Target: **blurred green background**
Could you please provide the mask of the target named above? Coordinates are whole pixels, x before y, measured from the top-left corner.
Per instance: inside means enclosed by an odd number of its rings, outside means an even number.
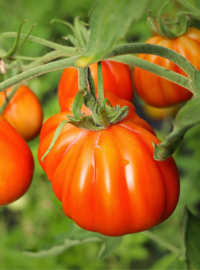
[[[35,158],[35,172],[33,182],[27,194],[16,202],[0,208],[0,269],[165,269],[175,256],[151,240],[142,233],[134,234],[125,236],[120,246],[108,257],[104,260],[98,260],[97,255],[100,248],[100,243],[86,244],[70,248],[59,256],[44,258],[31,258],[24,255],[21,251],[25,249],[32,249],[36,246],[44,246],[52,237],[69,231],[76,224],[64,215],[61,205],[52,192],[51,185],[37,160],[37,150],[39,138],[29,143]],[[33,23],[37,24],[33,31],[32,35],[47,39],[61,44],[72,45],[61,37],[71,33],[70,29],[59,23],[50,24],[51,19],[58,18],[72,23],[75,16],[81,16],[82,20],[88,21],[89,19],[87,15],[95,0],[45,0],[41,1],[33,0],[24,0],[6,1],[0,0],[0,18],[1,32],[16,31],[21,21],[26,18],[28,22],[23,25],[22,32],[26,33]],[[179,168],[181,179],[181,194],[178,206],[174,213],[167,221],[150,230],[178,247],[180,246],[181,221],[185,204],[200,218],[200,169],[199,165],[200,155],[200,142],[199,137],[200,127],[196,126],[188,132],[181,146],[174,156]],[[41,100],[44,110],[44,120],[59,112],[57,97],[57,87],[62,69],[33,79],[27,83]],[[147,26],[145,14],[144,21],[132,26],[126,38],[126,42],[142,42],[151,36],[151,32]],[[138,113],[153,125],[159,137],[162,138],[170,131],[172,118],[164,121],[154,121],[144,114],[141,101],[136,97],[135,102]],[[28,56],[40,56],[50,51],[49,49],[28,41],[21,53]],[[174,15],[181,6],[172,2],[165,12]],[[14,39],[10,38],[1,43],[4,49],[10,48]],[[161,1],[157,0],[152,3],[152,10],[155,15]]]

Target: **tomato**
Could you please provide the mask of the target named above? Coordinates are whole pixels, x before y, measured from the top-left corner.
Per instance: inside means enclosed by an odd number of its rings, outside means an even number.
[[[52,140],[58,125],[65,119],[67,114],[73,115],[69,108],[67,110],[53,116],[46,121],[43,126],[40,135],[40,143],[38,151],[38,157],[40,163],[52,185],[53,190],[58,199],[62,202],[62,206],[65,214],[76,222],[81,227],[87,230],[97,232],[109,236],[116,236],[143,231],[157,225],[167,219],[173,212],[177,204],[179,196],[179,177],[176,165],[172,157],[164,161],[158,161],[154,160],[153,155],[154,148],[152,142],[156,144],[160,142],[153,134],[138,124],[138,118],[134,124],[134,119],[130,120],[129,116],[116,124],[112,125],[108,128],[101,131],[91,131],[79,128],[69,123],[65,125],[53,147],[42,163],[41,159],[47,150]]]
[[[176,114],[178,111],[179,107],[178,105],[171,107],[163,108],[153,107],[146,104],[143,104],[142,108],[146,116],[150,119],[157,121],[162,120],[168,118],[173,118]]]
[[[133,72],[134,80],[135,87],[138,94],[143,101],[152,106],[159,107],[166,107],[174,105],[188,100],[192,97],[192,93],[186,89],[178,85],[156,75],[152,73],[141,69],[136,67]],[[150,38],[145,42],[166,47],[175,51],[179,53],[189,61],[200,71],[200,63],[199,59],[200,51],[200,30],[194,28],[190,28],[186,34],[177,38],[172,40],[164,38],[158,35]],[[170,61],[164,58],[154,55],[140,54],[138,57],[178,73],[182,75],[187,75],[179,67]]]
[[[16,200],[22,196],[28,189],[32,181],[33,174],[34,168],[34,162],[32,154],[26,142],[8,122],[3,118],[5,117],[0,116],[0,151],[1,155],[0,162],[0,205],[4,205],[12,202]]]
[[[26,86],[22,85],[13,96],[4,110],[2,114],[24,139],[27,141],[34,139],[39,133],[42,125],[43,117],[43,112],[41,104],[39,100],[35,94]],[[4,103],[5,99],[5,92],[0,92],[0,107]],[[6,89],[6,95],[8,96],[12,88]]]
[[[111,61],[102,61],[102,71],[103,75],[104,89],[110,91],[116,95],[120,98],[130,101],[132,101],[133,97],[133,91],[131,73],[129,66],[125,64]],[[59,84],[58,89],[58,98],[61,109],[66,99],[75,96],[79,89],[78,84],[78,70],[74,68],[66,68],[62,74]],[[90,67],[96,88],[97,88],[97,63],[93,63]]]

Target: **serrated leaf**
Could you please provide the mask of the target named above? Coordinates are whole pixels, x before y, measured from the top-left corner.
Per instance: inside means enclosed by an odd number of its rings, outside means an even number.
[[[184,233],[185,251],[185,256],[187,264],[189,269],[200,269],[200,255],[199,257],[200,251],[200,222],[188,209],[185,211],[184,226]]]
[[[183,261],[177,257],[171,264],[170,262],[170,265],[165,269],[167,269],[174,270],[172,269],[176,270],[180,269],[187,270],[188,268],[187,269],[187,264]]]
[[[138,22],[142,18],[148,7],[151,1],[149,0],[140,0],[140,3],[138,5],[138,0],[100,0],[96,2],[91,14],[90,25],[90,30],[91,32],[89,41],[86,50],[82,56],[77,60],[75,64],[79,67],[84,67],[88,65],[92,62],[96,62],[102,59],[104,55],[112,50],[117,43],[119,39],[123,38],[127,33],[130,27],[133,22]]]
[[[47,243],[45,247],[41,249],[27,250],[23,251],[23,255],[24,254],[30,257],[46,257],[57,256],[62,253],[64,252],[71,247],[88,243],[98,242],[102,242],[102,245],[98,255],[98,258],[102,260],[109,256],[121,242],[123,238],[124,237],[108,237],[97,233],[86,231],[82,229],[76,228],[77,229],[73,229],[66,233],[55,237],[51,239],[50,239],[49,243]]]

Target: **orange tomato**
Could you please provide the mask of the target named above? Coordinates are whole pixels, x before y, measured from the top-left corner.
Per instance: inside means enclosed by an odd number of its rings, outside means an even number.
[[[26,86],[22,85],[13,96],[4,110],[2,114],[7,120],[17,131],[23,138],[27,141],[34,139],[39,133],[42,125],[43,117],[43,112],[41,104],[39,100],[35,94]],[[8,96],[12,88],[10,88],[3,92],[0,93],[0,107],[4,103],[5,99],[5,92],[7,96]]]
[[[32,181],[33,174],[34,168],[34,162],[32,154],[26,142],[10,124],[0,115],[0,151],[1,155],[0,160],[0,205],[4,205],[12,202],[16,200],[22,196],[28,189]]]
[[[112,125],[108,128],[100,131],[91,131],[79,128],[69,123],[65,125],[53,147],[42,163],[41,159],[47,150],[52,140],[58,126],[62,121],[67,119],[66,115],[72,115],[69,105],[66,110],[48,119],[43,126],[40,135],[40,143],[38,151],[39,162],[46,173],[52,185],[54,193],[61,202],[65,214],[76,222],[81,227],[87,230],[97,232],[109,236],[120,236],[126,234],[138,232],[148,229],[166,220],[173,212],[177,204],[179,196],[179,177],[176,165],[172,157],[164,161],[158,161],[154,160],[153,155],[154,148],[152,142],[156,144],[160,142],[153,134],[138,124],[138,119],[136,115],[130,120],[129,116],[116,124]]]
[[[192,97],[192,93],[186,89],[178,85],[145,70],[136,67],[133,72],[134,82],[136,90],[141,99],[146,103],[152,106],[157,107],[168,107],[188,100]],[[200,71],[200,63],[199,59],[200,51],[200,30],[194,28],[190,28],[184,35],[172,40],[164,38],[161,36],[156,36],[152,37],[145,42],[147,43],[154,44],[169,48],[179,53],[189,61]],[[186,74],[176,65],[170,61],[164,58],[154,55],[140,54],[138,57],[163,67],[170,70],[186,76]]]
[[[104,89],[111,92],[120,98],[130,101],[132,101],[133,97],[133,91],[131,73],[129,66],[125,64],[111,61],[102,61],[102,69],[103,77]],[[74,68],[66,68],[62,74],[59,84],[58,89],[58,98],[61,109],[66,99],[75,96],[79,89],[78,84],[78,70]],[[97,89],[97,63],[95,63],[90,66],[92,76],[94,80],[95,86]]]

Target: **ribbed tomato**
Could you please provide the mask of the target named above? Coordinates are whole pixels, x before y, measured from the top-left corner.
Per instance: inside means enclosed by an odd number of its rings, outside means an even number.
[[[65,115],[73,113],[69,109],[51,117],[43,125],[40,136],[40,143],[38,151],[39,162],[46,173],[52,185],[54,193],[61,202],[65,214],[76,222],[81,227],[87,230],[98,232],[105,235],[112,236],[116,236],[143,231],[148,229],[162,222],[170,216],[174,210],[177,204],[179,196],[179,177],[176,165],[172,157],[164,161],[156,161],[152,158],[154,149],[152,143],[159,143],[159,141],[154,135],[138,124],[138,120],[135,116],[136,122],[128,116],[123,120],[107,129],[100,131],[92,131],[81,129],[69,123],[65,125],[52,149],[42,163],[41,158],[47,150],[52,140],[58,126],[62,121],[67,119]]]
[[[166,107],[174,105],[188,100],[192,97],[192,93],[186,89],[178,85],[156,75],[152,73],[136,67],[133,72],[134,78],[134,82],[136,90],[141,99],[151,106],[160,107]],[[199,59],[200,51],[200,31],[194,28],[190,28],[186,34],[175,39],[170,40],[157,35],[147,40],[146,43],[154,44],[166,47],[175,51],[179,53],[189,61],[200,71],[200,63]],[[179,67],[170,61],[164,58],[154,55],[140,54],[138,57],[171,70],[178,73],[182,75],[186,75]]]
[[[34,168],[34,162],[32,154],[26,142],[8,122],[0,115],[0,151],[1,155],[0,160],[0,205],[4,205],[12,202],[16,200],[22,196],[28,189],[32,181],[33,174]]]
[[[103,75],[104,89],[109,91],[116,95],[120,98],[130,101],[132,101],[133,97],[133,91],[131,73],[129,66],[125,64],[111,61],[102,61],[102,71]],[[66,99],[75,96],[79,89],[78,84],[78,70],[74,68],[66,68],[62,74],[59,84],[58,89],[58,98],[61,109]],[[90,67],[96,88],[97,88],[97,63],[93,63]]]
[[[4,110],[2,114],[24,139],[27,141],[34,139],[39,133],[42,125],[43,117],[43,112],[41,104],[38,98],[31,90],[31,89],[24,85],[22,85],[13,96]],[[4,103],[5,99],[5,92],[7,96],[8,96],[12,88],[10,88],[3,92],[0,93],[0,107]]]

